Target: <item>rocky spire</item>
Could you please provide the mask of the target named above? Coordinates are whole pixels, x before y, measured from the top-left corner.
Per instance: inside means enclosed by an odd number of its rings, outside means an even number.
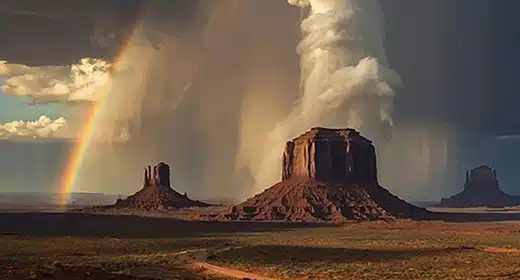
[[[136,210],[143,211],[167,210],[172,208],[195,207],[205,207],[210,205],[206,203],[190,199],[186,193],[182,194],[173,189],[170,183],[170,166],[163,162],[161,162],[153,166],[148,165],[144,169],[144,176],[143,181],[144,187],[134,194],[124,199],[119,198],[114,205],[106,206],[97,209],[103,210],[114,209]]]
[[[170,187],[170,166],[163,162],[161,162],[155,166],[156,170],[157,185],[159,186]]]
[[[143,187],[148,187],[150,184],[150,180],[148,172],[148,170],[146,167],[144,170],[144,174]]]
[[[158,169],[156,164],[153,168],[152,185],[152,186],[156,187],[160,185],[159,183],[158,174]]]
[[[144,169],[143,187],[171,187],[170,176],[170,166],[163,162],[161,162],[152,167],[149,165]]]

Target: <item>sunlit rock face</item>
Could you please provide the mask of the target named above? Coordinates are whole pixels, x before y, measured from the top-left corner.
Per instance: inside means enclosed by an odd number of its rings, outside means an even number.
[[[308,178],[327,182],[360,183],[377,184],[377,175],[375,150],[370,140],[362,136],[355,129],[331,129],[316,127],[298,137],[293,140],[286,143],[283,159],[282,181],[295,177]]]
[[[237,220],[252,220],[318,222],[324,221],[341,222],[349,220],[383,220],[399,218],[424,218],[430,213],[422,208],[416,207],[406,202],[379,185],[377,178],[375,148],[371,141],[360,135],[355,129],[336,129],[315,127],[310,130],[288,142],[283,152],[282,180],[271,187],[238,205],[234,206],[228,213],[204,216],[202,218]]]

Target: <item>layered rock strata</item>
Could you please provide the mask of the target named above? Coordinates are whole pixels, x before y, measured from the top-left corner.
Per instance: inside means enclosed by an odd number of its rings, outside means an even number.
[[[425,209],[414,206],[400,199],[378,184],[375,149],[372,142],[353,129],[332,129],[317,127],[286,143],[283,154],[282,180],[278,183],[259,194],[232,208],[230,212],[223,215],[217,215],[213,217],[235,220],[259,220],[318,222],[324,221],[339,222],[351,220],[371,220],[405,218],[423,218],[429,213]]]

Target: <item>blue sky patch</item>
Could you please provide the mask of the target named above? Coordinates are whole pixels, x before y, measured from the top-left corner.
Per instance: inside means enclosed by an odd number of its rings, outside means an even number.
[[[7,95],[0,90],[0,123],[10,122],[16,120],[37,120],[41,115],[45,115],[51,118],[64,117],[68,115],[66,106],[59,104],[48,104],[44,105],[30,106],[31,100],[28,98],[16,97]],[[6,78],[0,77],[0,87],[5,82]]]

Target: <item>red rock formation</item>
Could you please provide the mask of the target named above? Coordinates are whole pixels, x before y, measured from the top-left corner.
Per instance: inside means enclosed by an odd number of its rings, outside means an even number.
[[[507,194],[500,190],[496,172],[496,170],[484,165],[482,165],[466,172],[466,179],[463,191],[448,198],[443,198],[437,206],[442,207],[454,207],[458,208],[471,207],[480,207],[484,206],[493,207],[500,207],[520,205],[520,197]]]
[[[148,177],[149,178],[144,180],[148,182],[147,186],[154,186],[156,187],[161,186],[166,187],[170,187],[170,167],[169,165],[163,162],[159,163],[153,167],[153,176],[150,176],[150,172],[151,168],[152,167],[148,166],[148,174],[145,174],[145,178],[146,178],[147,175]]]
[[[368,220],[391,219],[395,217],[379,205],[371,198],[369,192],[364,188],[324,182],[311,179],[291,178],[282,181],[258,195],[233,208],[231,212],[227,214],[226,218],[234,220],[273,220],[315,222],[325,221],[342,222],[349,220]]]
[[[151,166],[147,166],[149,167],[145,168],[144,176],[143,187],[151,186]]]
[[[376,164],[375,149],[370,140],[363,137],[356,131],[352,129],[338,129],[314,128],[291,141],[287,142],[283,156],[282,181],[261,193],[234,207],[231,212],[213,217],[237,220],[273,220],[313,222],[322,221],[329,221],[338,222],[350,220],[368,220],[402,218],[422,218],[428,213],[425,209],[416,207],[400,199],[378,185]]]
[[[86,209],[84,211],[95,210],[109,210],[113,209],[146,211],[163,210],[191,207],[205,207],[210,206],[209,204],[188,198],[187,194],[181,194],[173,189],[170,185],[170,168],[166,163],[162,162],[153,167],[149,166],[145,169],[143,182],[144,184],[142,189],[125,199],[118,199],[114,205],[104,206]]]
[[[286,180],[293,177],[308,178],[314,179],[320,181],[332,182],[355,183],[377,184],[377,172],[374,147],[370,141],[362,136],[356,131],[352,129],[336,129],[314,128],[291,141],[287,142],[283,158],[283,165],[282,180]]]

